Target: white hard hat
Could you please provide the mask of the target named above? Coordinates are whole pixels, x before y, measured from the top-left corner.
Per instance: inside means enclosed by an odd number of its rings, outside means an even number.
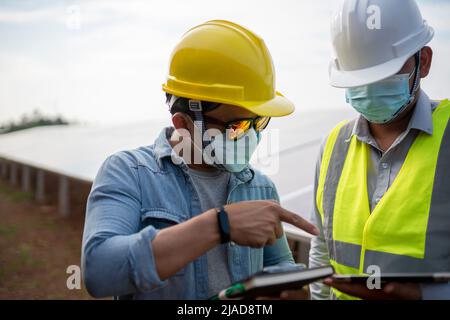
[[[415,0],[344,0],[340,8],[333,17],[331,27],[332,41],[335,57],[331,62],[329,70],[331,86],[346,88],[361,86],[382,80],[398,73],[409,58],[430,42],[434,35],[434,31],[423,18]]]

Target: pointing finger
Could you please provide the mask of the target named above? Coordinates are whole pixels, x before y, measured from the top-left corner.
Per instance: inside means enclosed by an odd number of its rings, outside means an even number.
[[[318,228],[309,222],[298,215],[280,207],[279,216],[280,221],[283,221],[295,226],[311,234],[315,235],[319,235],[320,232]]]

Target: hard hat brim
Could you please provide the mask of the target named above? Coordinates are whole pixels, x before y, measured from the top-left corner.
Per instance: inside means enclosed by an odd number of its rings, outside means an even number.
[[[286,116],[292,114],[295,110],[295,105],[288,99],[284,97],[281,93],[277,92],[275,97],[271,100],[262,102],[261,101],[251,102],[237,102],[233,104],[254,113],[259,116],[280,117]]]
[[[329,71],[330,77],[330,85],[337,88],[350,88],[362,86],[374,83],[383,80],[396,74],[400,71],[406,62],[410,57],[410,55],[405,55],[376,66],[364,69],[351,71],[342,71],[337,69],[333,62],[330,65]]]

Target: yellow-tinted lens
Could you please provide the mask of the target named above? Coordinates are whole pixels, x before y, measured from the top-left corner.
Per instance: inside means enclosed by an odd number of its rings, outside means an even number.
[[[242,121],[238,121],[231,123],[227,129],[228,135],[228,139],[231,140],[237,140],[241,138],[245,135],[246,132],[250,129],[252,122],[251,120],[240,120]]]
[[[258,132],[260,132],[264,130],[267,126],[271,118],[269,117],[260,117],[255,120],[255,130]]]

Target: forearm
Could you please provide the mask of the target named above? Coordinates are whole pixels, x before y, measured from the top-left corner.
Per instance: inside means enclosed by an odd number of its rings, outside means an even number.
[[[153,250],[157,272],[161,280],[167,279],[174,275],[188,264],[204,254],[211,249],[220,244],[220,236],[216,210],[212,209],[196,217],[178,225],[161,230],[152,241],[151,245]]]
[[[329,254],[327,245],[324,236],[322,221],[316,202],[318,183],[320,175],[320,170],[322,161],[322,157],[327,139],[326,137],[321,144],[319,155],[316,164],[316,168],[314,184],[314,193],[311,216],[313,223],[320,229],[320,233],[318,236],[311,239],[311,246],[309,256],[309,268],[319,267],[330,264]],[[321,282],[314,282],[310,286],[311,299],[316,300],[330,299],[331,290],[329,286],[327,286]]]
[[[311,248],[309,256],[309,268],[322,267],[320,266],[329,265],[329,260],[328,251],[325,243],[321,237],[316,237],[311,240]],[[325,300],[330,299],[330,288],[321,282],[314,282],[310,286],[311,299],[316,300]]]
[[[83,273],[86,286],[91,295],[98,297],[124,295],[138,291],[143,292],[151,290],[164,284],[164,280],[168,279],[188,264],[220,243],[216,211],[210,210],[190,220],[175,226],[160,230],[150,226],[137,233],[128,235],[110,235],[103,231],[94,233],[86,232],[83,247]],[[92,209],[90,217],[95,217],[98,213],[108,211],[104,208],[98,210]],[[92,223],[88,218],[87,225],[89,230]],[[114,219],[108,219],[110,223]]]
[[[157,233],[157,230],[150,226],[137,233],[128,235],[107,235],[100,232],[86,237],[84,242],[82,258],[83,264],[83,274],[86,287],[90,294],[95,297],[116,296],[124,295],[136,292],[145,292],[156,288],[164,284],[159,278],[157,274],[152,251],[149,244]]]

